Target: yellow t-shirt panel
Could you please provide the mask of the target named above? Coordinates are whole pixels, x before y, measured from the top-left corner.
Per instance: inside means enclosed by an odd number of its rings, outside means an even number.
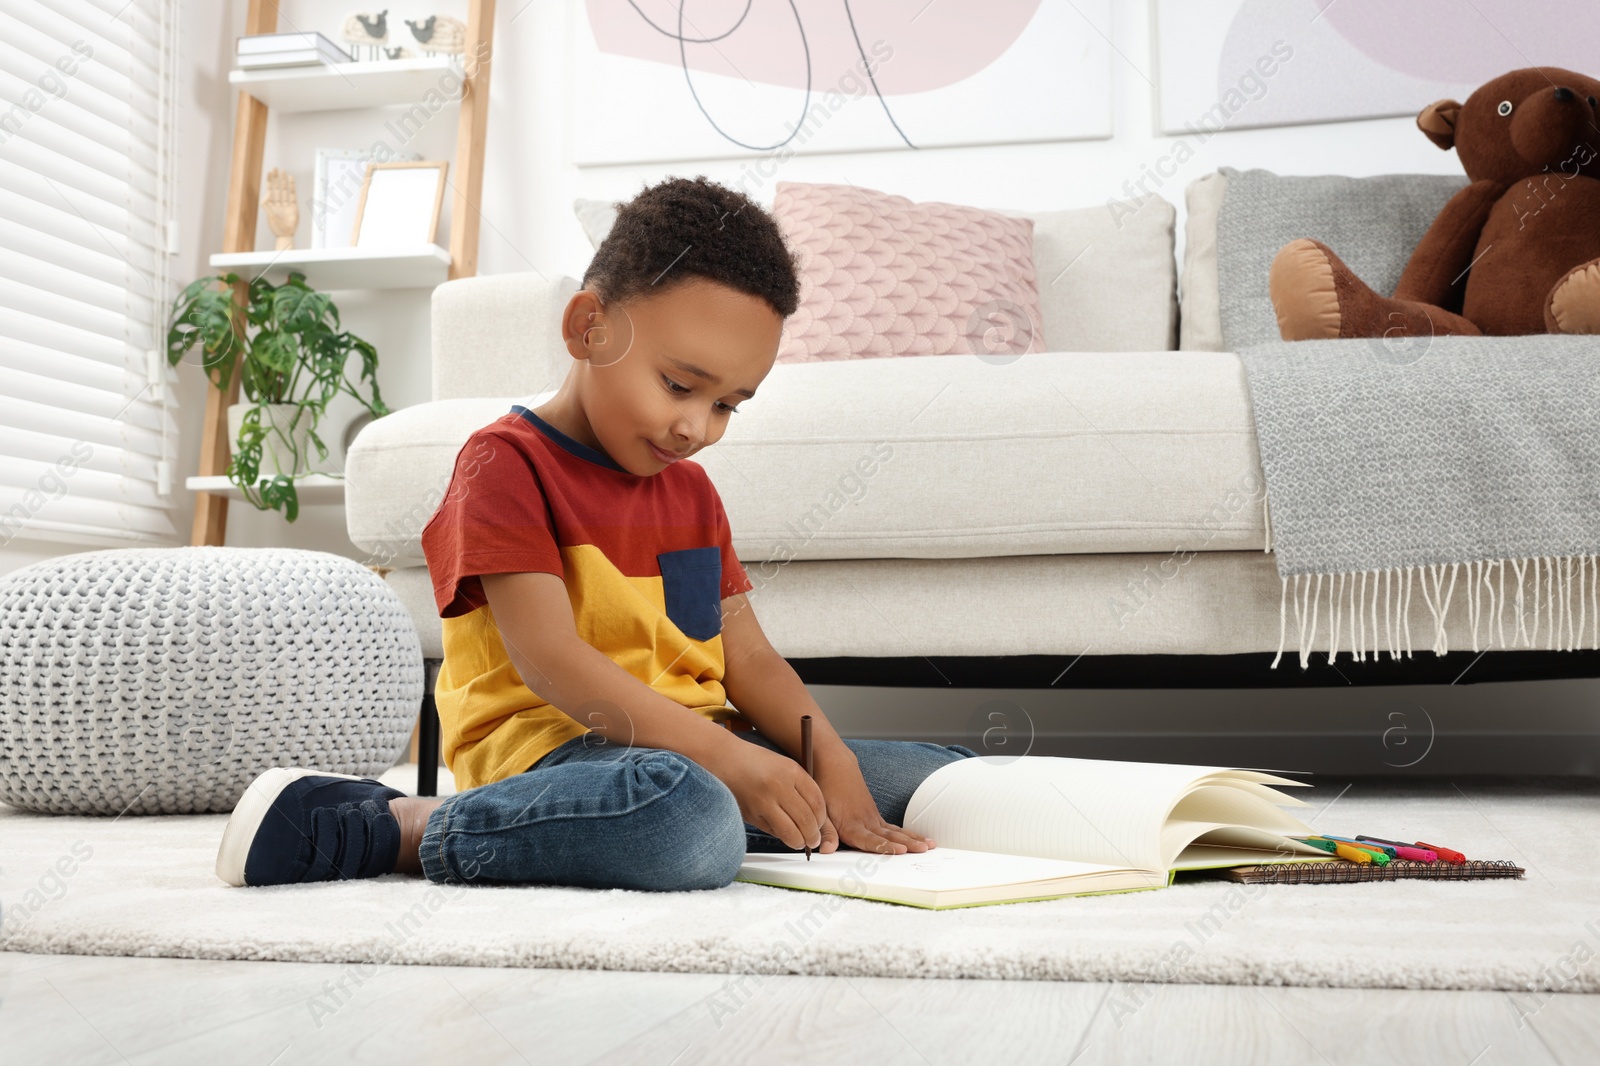
[[[512,663],[488,603],[466,614],[441,620],[445,658],[436,680],[435,699],[441,721],[442,754],[460,789],[474,787],[525,771],[555,747],[591,729],[586,723],[591,711],[581,707],[567,714],[530,690]],[[664,696],[717,722],[738,714],[728,705],[722,683],[724,662],[720,634],[705,642],[685,636],[665,613],[662,578],[626,578],[592,545],[562,549],[567,568],[569,593],[580,638],[600,650],[630,674]]]

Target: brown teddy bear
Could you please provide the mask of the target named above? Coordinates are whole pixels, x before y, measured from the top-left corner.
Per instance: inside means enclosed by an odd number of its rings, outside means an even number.
[[[1422,110],[1416,124],[1440,149],[1456,149],[1470,182],[1445,205],[1410,258],[1392,297],[1383,297],[1366,285],[1323,243],[1302,237],[1282,247],[1271,266],[1269,289],[1284,340],[1388,336],[1568,334],[1600,334],[1600,81],[1562,68],[1518,69],[1487,82],[1462,103],[1444,99]]]

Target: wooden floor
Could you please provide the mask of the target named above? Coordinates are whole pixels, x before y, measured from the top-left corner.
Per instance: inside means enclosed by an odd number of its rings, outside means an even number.
[[[9,1064],[209,1064],[398,1063],[638,1063],[656,1066],[696,1063],[912,1064],[1027,1063],[1382,1064],[1469,1066],[1600,1063],[1600,997],[1500,993],[756,976],[143,959],[0,954],[0,1061]]]

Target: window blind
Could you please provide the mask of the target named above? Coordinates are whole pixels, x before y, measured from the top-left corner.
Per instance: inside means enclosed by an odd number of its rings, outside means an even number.
[[[177,0],[9,0],[0,6],[0,548],[15,540],[109,547],[178,544],[172,483],[178,442],[174,406],[177,375],[164,354],[165,318],[175,290],[170,274],[175,247],[173,150]]]

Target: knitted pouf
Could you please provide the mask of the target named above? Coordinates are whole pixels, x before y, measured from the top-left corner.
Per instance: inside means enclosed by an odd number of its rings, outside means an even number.
[[[338,773],[373,777],[392,766],[409,737],[423,696],[423,659],[418,633],[400,598],[378,575],[354,560],[326,552],[276,548],[183,547],[94,551],[55,557],[0,577],[0,801],[39,812],[88,814],[229,812],[255,776],[273,765],[312,767]]]

